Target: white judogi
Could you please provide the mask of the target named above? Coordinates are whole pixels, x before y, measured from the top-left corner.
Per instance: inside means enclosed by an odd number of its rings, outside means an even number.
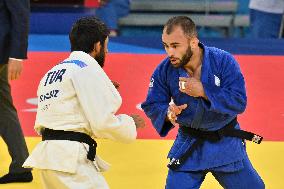
[[[40,82],[37,93],[38,99],[38,107],[35,125],[35,129],[40,136],[43,128],[58,130],[72,131],[85,133],[94,138],[106,138],[123,142],[130,142],[135,140],[137,135],[135,123],[131,117],[125,114],[115,115],[121,105],[122,100],[120,95],[108,77],[100,66],[90,55],[80,51],[75,51],[63,62],[55,66],[47,72]],[[75,141],[55,140],[41,142],[37,145],[23,165],[25,167],[31,167],[40,169],[45,188],[52,189],[58,188],[62,189],[66,188],[87,189],[104,189],[108,187],[103,177],[99,172],[107,170],[109,165],[97,156],[94,162],[87,159],[88,145]]]

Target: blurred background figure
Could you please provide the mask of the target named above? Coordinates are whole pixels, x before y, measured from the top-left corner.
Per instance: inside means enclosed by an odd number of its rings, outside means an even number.
[[[284,0],[250,0],[249,6],[250,10],[250,23],[251,37],[254,38],[278,38],[280,35],[280,31],[283,13],[284,11]]]
[[[110,37],[114,37],[118,35],[118,22],[119,18],[123,17],[129,14],[130,4],[129,0],[99,0],[99,7],[96,11],[95,15],[107,25],[110,31]]]
[[[22,63],[23,59],[27,59],[28,35],[29,28],[30,2],[29,0],[0,0],[0,135],[5,142],[12,160],[9,168],[9,172],[0,178],[0,184],[3,184],[15,182],[31,182],[33,179],[31,169],[26,169],[21,166],[28,156],[28,151],[19,120],[16,108],[13,103],[10,84],[9,81],[19,79],[22,71],[23,65]]]

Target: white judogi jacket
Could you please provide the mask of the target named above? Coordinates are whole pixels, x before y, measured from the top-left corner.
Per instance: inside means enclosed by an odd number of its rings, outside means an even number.
[[[57,65],[47,72],[40,82],[37,93],[38,99],[38,107],[35,125],[36,132],[40,135],[43,128],[47,128],[57,130],[73,131],[85,133],[94,138],[105,138],[125,142],[130,142],[135,140],[137,135],[135,123],[131,117],[125,114],[115,115],[121,105],[122,100],[120,95],[106,74],[97,62],[90,55],[80,51],[76,51],[71,53],[69,58]],[[31,154],[22,166],[43,169],[55,170],[72,173],[76,172],[79,155],[86,154],[89,146],[75,141],[55,140],[49,141],[42,141],[35,147]],[[99,171],[103,171],[108,168],[108,164],[96,156],[94,163]],[[82,144],[86,147],[82,149]]]

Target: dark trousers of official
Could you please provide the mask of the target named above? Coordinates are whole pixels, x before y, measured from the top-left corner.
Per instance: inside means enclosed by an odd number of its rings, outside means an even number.
[[[9,173],[21,173],[30,171],[30,169],[26,169],[22,167],[22,165],[28,156],[28,150],[19,121],[16,109],[14,107],[11,95],[11,89],[7,78],[7,71],[8,67],[7,64],[0,64],[0,134],[3,139],[7,145],[9,153],[12,159],[9,169]]]

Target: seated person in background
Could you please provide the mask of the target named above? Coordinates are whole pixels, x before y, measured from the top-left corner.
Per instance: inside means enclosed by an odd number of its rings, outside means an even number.
[[[114,37],[118,35],[118,22],[119,18],[126,16],[129,12],[129,9],[130,5],[129,0],[99,0],[99,5],[100,5],[98,9],[96,9],[95,15],[107,25],[110,31],[110,37]]]

